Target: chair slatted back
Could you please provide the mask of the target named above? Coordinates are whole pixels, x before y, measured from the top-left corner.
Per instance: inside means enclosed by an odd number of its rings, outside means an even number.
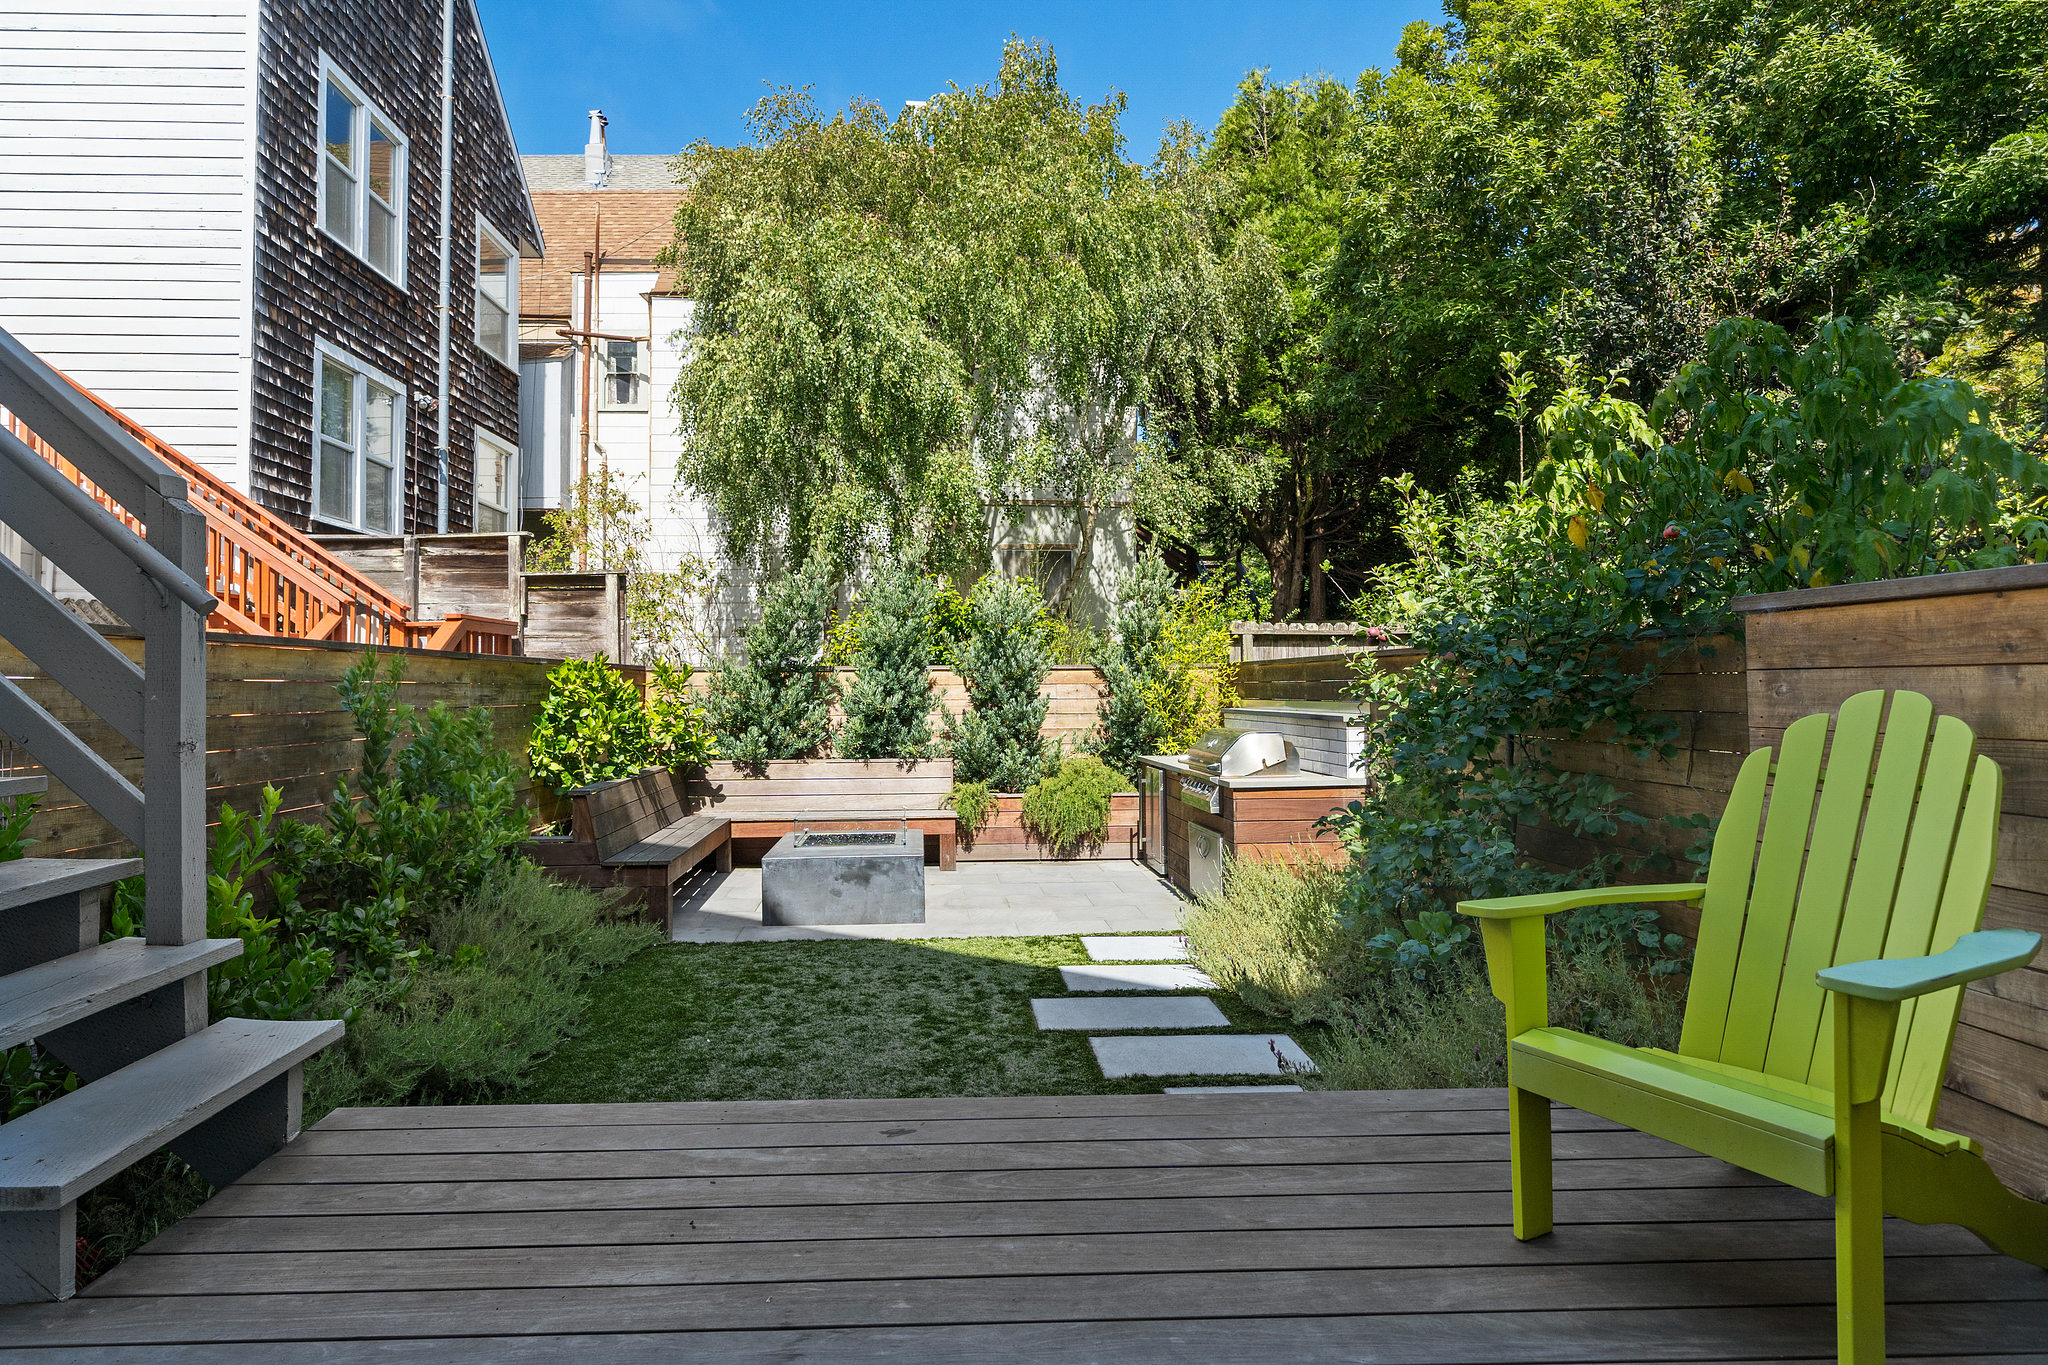
[[[1870,691],[1848,698],[1836,715],[1805,716],[1787,728],[1776,753],[1758,749],[1742,764],[1714,841],[1680,1053],[1832,1089],[1832,999],[1814,980],[1817,970],[1840,963],[1941,952],[1981,925],[1995,858],[2003,775],[1995,762],[1974,754],[1974,734],[1954,716],[1935,718],[1930,700],[1918,693]],[[1960,986],[1904,1003],[1884,1097],[1884,1108],[1915,1123],[1932,1124],[1961,1003]]]

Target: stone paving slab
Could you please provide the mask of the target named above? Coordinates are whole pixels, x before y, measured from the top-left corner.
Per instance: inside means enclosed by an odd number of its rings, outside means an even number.
[[[691,879],[677,896],[671,936],[675,942],[719,943],[833,939],[879,939],[1070,935],[1112,935],[1176,930],[1184,903],[1171,887],[1138,864],[1105,860],[1031,866],[1034,875],[1026,882],[1004,875],[1007,863],[964,863],[949,874],[928,865],[926,921],[922,924],[819,926],[796,929],[766,927],[760,923],[760,870],[743,868],[724,874],[707,871]]]
[[[1169,1095],[1246,1094],[1303,1093],[1303,1086],[1286,1084],[1282,1085],[1197,1086],[1179,1087],[1165,1087],[1161,1093]]]
[[[1066,989],[1071,992],[1214,990],[1218,988],[1216,982],[1204,972],[1189,966],[1177,964],[1147,965],[1090,964],[1077,966],[1064,966],[1059,969]]]
[[[1145,936],[1083,936],[1083,946],[1092,960],[1099,962],[1187,961],[1189,952],[1185,939],[1177,935],[1149,935]]]
[[[1031,1003],[1039,1030],[1122,1030],[1216,1028],[1229,1027],[1229,1020],[1207,996],[1177,996],[1141,997],[1096,996],[1033,999]]]
[[[1295,1041],[1286,1035],[1258,1034],[1251,1035],[1121,1036],[1089,1039],[1105,1078],[1157,1075],[1284,1075],[1280,1062],[1284,1058],[1292,1070],[1313,1071],[1315,1066]]]

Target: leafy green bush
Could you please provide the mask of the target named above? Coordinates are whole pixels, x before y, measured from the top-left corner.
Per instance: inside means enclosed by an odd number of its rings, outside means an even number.
[[[1022,794],[1022,823],[1058,856],[1101,843],[1107,835],[1112,794],[1134,790],[1125,778],[1093,755],[1069,756],[1057,772],[1036,783]]]
[[[269,868],[275,846],[274,827],[282,796],[275,787],[265,786],[257,814],[245,817],[224,802],[209,857],[208,894],[208,936],[241,938],[244,953],[213,968],[209,975],[209,1008],[212,1016],[286,1020],[305,1016],[336,974],[335,949],[282,931],[282,922],[301,908],[290,898],[277,918],[258,915],[252,879]]]
[[[488,713],[477,707],[458,714],[441,702],[423,711],[396,702],[403,659],[395,658],[387,676],[374,650],[345,674],[337,689],[364,740],[358,769],[338,781],[322,825],[287,824],[278,829],[273,881],[280,907],[306,901],[286,926],[334,949],[348,971],[391,975],[407,951],[406,937],[419,935],[432,919],[466,898],[527,834],[527,814],[516,796],[510,758],[496,746]]]
[[[716,742],[701,702],[689,684],[694,671],[687,665],[672,665],[658,660],[652,667],[646,710],[649,745],[648,765],[674,771],[706,765],[717,754]]]
[[[831,741],[830,709],[837,696],[837,684],[823,665],[822,656],[834,599],[829,561],[818,557],[774,584],[765,594],[760,617],[747,632],[744,659],[722,661],[713,674],[707,701],[708,715],[722,755],[737,763],[757,767],[771,761],[810,758],[825,750]]]
[[[949,791],[948,804],[955,812],[958,825],[966,831],[970,840],[973,834],[985,825],[997,808],[996,798],[987,784],[979,782],[956,782]]]
[[[615,897],[552,881],[523,859],[498,865],[458,907],[432,924],[424,944],[432,953],[415,971],[393,981],[355,975],[333,997],[354,1016],[344,1042],[307,1065],[307,1121],[339,1105],[479,1100],[516,1086],[576,1028],[586,1001],[581,983],[661,939],[655,927],[618,920]]]
[[[844,700],[845,721],[838,740],[838,752],[844,757],[862,759],[914,759],[926,757],[932,747],[934,695],[930,674],[930,618],[936,599],[935,585],[904,559],[885,564],[863,597],[859,643],[850,660],[857,675]]]
[[[23,857],[27,848],[37,841],[25,838],[27,828],[41,803],[41,795],[30,793],[0,799],[0,862],[16,860]]]
[[[557,791],[633,775],[648,766],[651,743],[647,708],[638,687],[601,653],[589,660],[567,659],[547,673],[548,692],[528,743],[529,767],[535,781]]]
[[[957,780],[980,783],[998,792],[1023,792],[1044,775],[1054,754],[1042,731],[1049,700],[1040,691],[1051,663],[1040,627],[1044,605],[1035,587],[1026,581],[992,575],[980,580],[968,602],[971,631],[956,652],[956,664],[968,692],[969,707],[961,716],[944,715]]]

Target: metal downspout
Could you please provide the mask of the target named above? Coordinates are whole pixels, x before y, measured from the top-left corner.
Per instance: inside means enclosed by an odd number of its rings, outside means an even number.
[[[450,423],[451,251],[451,206],[454,93],[454,0],[443,0],[442,29],[439,232],[438,385],[436,412],[437,507],[436,528],[441,534],[449,532]]]

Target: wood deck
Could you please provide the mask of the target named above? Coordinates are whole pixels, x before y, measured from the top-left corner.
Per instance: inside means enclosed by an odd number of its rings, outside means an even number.
[[[139,1360],[699,1360],[1250,1361],[1694,1361],[1832,1359],[1831,1223],[1828,1203],[1569,1110],[1558,1114],[1558,1232],[1526,1246],[1509,1235],[1503,1100],[1497,1091],[1446,1091],[351,1110],[336,1113],[69,1303],[0,1310],[0,1359]],[[2048,1354],[2048,1273],[1990,1253],[1962,1230],[1893,1224],[1888,1233],[1893,1359]]]

